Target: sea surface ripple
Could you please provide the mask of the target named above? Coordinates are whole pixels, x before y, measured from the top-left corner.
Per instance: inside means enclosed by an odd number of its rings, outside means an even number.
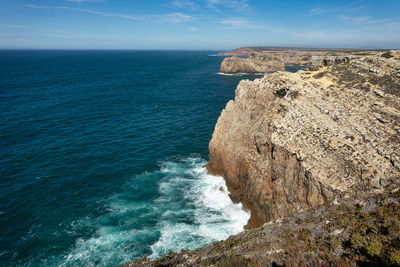
[[[183,248],[196,248],[227,237],[241,230],[250,215],[241,209],[241,204],[233,204],[228,196],[226,187],[222,178],[207,174],[204,166],[208,157],[208,143],[218,116],[228,100],[233,99],[236,86],[242,78],[254,79],[258,76],[223,76],[217,74],[222,57],[208,57],[217,51],[0,51],[0,228],[0,266],[116,266],[144,256],[155,258]]]

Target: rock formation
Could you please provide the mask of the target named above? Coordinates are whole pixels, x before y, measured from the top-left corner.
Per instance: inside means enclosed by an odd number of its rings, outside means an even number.
[[[246,204],[259,219],[253,221],[255,225],[292,214],[299,211],[324,204],[336,198],[372,192],[378,193],[396,186],[400,179],[400,80],[397,76],[400,66],[398,58],[386,58],[377,55],[351,59],[333,59],[336,65],[313,72],[308,71],[296,73],[279,72],[266,75],[262,78],[254,81],[244,80],[237,87],[235,101],[229,101],[218,120],[209,146],[210,156],[208,167],[210,171],[224,176],[233,198]]]
[[[367,50],[343,50],[311,49],[289,48],[259,47],[252,48],[241,48],[219,54],[226,56],[234,56],[230,58],[225,58],[221,64],[221,73],[269,73],[281,70],[284,71],[284,65],[308,65],[312,68],[317,68],[345,62],[352,58],[370,55],[376,55],[379,51]],[[246,56],[249,58],[239,58],[235,56]],[[310,62],[312,58],[313,62]]]
[[[262,54],[253,53],[247,58],[241,58],[237,57],[225,58],[221,64],[220,72],[225,73],[268,73],[278,71],[284,71],[284,64],[283,60],[281,56],[272,54],[267,56]]]
[[[162,266],[169,265],[192,266],[243,266],[251,264],[258,266],[335,264],[353,266],[357,263],[374,264],[400,264],[400,51],[377,52],[373,55],[331,56],[312,58],[308,67],[316,71],[300,71],[296,73],[274,72],[254,81],[244,80],[237,87],[234,100],[229,101],[219,118],[209,145],[210,157],[207,167],[210,172],[224,176],[233,201],[242,201],[252,214],[248,227],[264,226],[243,233],[201,249],[173,253],[153,263],[144,258],[128,266]]]

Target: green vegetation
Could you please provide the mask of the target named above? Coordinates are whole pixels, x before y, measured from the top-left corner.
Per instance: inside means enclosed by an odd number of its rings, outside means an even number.
[[[383,53],[381,56],[385,58],[392,58],[393,56],[390,51]]]

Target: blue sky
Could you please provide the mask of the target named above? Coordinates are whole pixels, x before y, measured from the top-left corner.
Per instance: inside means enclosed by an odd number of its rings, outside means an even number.
[[[0,0],[0,48],[47,49],[208,49],[225,50],[245,46],[282,46],[372,48],[400,48],[400,0],[362,0],[346,1],[340,0],[312,1],[234,0],[167,0],[163,1],[147,0]]]

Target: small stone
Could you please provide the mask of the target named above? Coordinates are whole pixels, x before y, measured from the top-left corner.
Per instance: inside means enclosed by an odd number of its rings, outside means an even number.
[[[339,235],[344,231],[343,227],[342,229],[337,229],[333,231],[332,235]]]
[[[374,92],[377,96],[381,97],[385,97],[385,94],[382,90],[376,89],[375,88]]]

